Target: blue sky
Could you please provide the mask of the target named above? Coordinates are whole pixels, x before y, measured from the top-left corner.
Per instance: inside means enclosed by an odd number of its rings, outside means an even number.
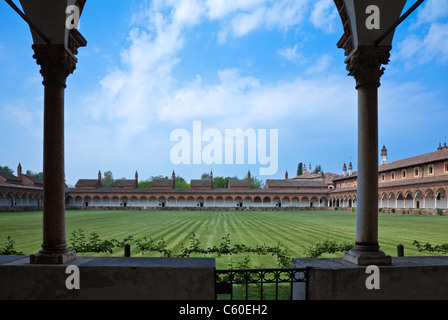
[[[341,173],[343,162],[352,161],[357,168],[357,96],[354,79],[346,75],[343,51],[335,46],[343,33],[342,25],[332,0],[190,0],[140,1],[122,0],[96,1],[88,0],[81,18],[80,31],[87,40],[88,46],[79,50],[77,70],[68,78],[66,94],[66,176],[68,185],[74,185],[79,178],[95,178],[98,171],[112,171],[115,178],[133,178],[136,170],[141,181],[156,175],[171,175],[173,170],[187,181],[213,169],[215,176],[244,176],[249,170],[260,179],[282,178],[286,170],[294,177],[298,162],[321,166],[325,172]],[[435,151],[439,142],[448,141],[448,83],[448,2],[444,0],[427,0],[396,30],[390,64],[386,68],[379,91],[379,143],[387,145],[390,161]],[[2,76],[0,90],[0,163],[15,169],[20,161],[24,170],[42,171],[43,89],[39,68],[32,57],[30,30],[24,22],[5,2],[0,2],[0,68]],[[226,129],[278,130],[278,169],[276,174],[263,177],[259,173],[260,163],[227,164],[175,165],[170,158],[170,151],[176,143],[170,140],[171,133],[178,128],[193,133],[193,121],[200,121],[204,130],[211,129],[224,133]],[[405,10],[415,2],[409,1]]]

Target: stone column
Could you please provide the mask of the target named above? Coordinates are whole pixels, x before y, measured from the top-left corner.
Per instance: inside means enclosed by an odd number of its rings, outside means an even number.
[[[357,199],[356,242],[353,249],[346,253],[344,259],[358,265],[386,265],[391,264],[391,258],[379,250],[378,239],[378,116],[378,88],[385,69],[380,66],[388,63],[390,47],[372,47],[359,47],[346,59],[347,69],[356,80],[356,88],[358,92],[358,162]]]
[[[30,256],[30,264],[63,264],[76,259],[76,253],[67,249],[65,225],[65,174],[64,151],[64,97],[67,77],[75,70],[77,59],[62,45],[33,45],[36,61],[41,67],[41,74],[43,78],[44,92],[44,135],[43,158],[43,238],[42,249],[36,254]]]

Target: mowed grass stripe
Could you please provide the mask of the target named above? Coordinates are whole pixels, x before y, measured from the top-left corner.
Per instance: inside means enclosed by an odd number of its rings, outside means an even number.
[[[67,241],[74,230],[83,229],[86,236],[95,231],[103,239],[113,239],[122,240],[129,235],[138,240],[146,236],[157,242],[163,238],[176,255],[181,245],[188,246],[191,235],[195,233],[200,242],[201,247],[205,248],[220,244],[224,236],[230,234],[231,245],[238,243],[253,246],[265,244],[272,247],[279,243],[288,250],[292,257],[303,257],[305,249],[319,241],[327,239],[343,242],[355,242],[356,214],[352,212],[318,211],[90,211],[77,210],[66,212]],[[432,255],[426,252],[420,254],[412,244],[415,239],[423,243],[441,244],[448,242],[448,217],[434,216],[403,215],[379,213],[379,241],[381,249],[392,256],[396,256],[396,245],[402,243],[405,247],[405,255]],[[16,250],[29,254],[39,251],[42,240],[42,212],[25,212],[23,213],[0,213],[0,243],[4,243],[8,234],[14,240]],[[251,257],[255,265],[273,261],[263,257]],[[123,254],[122,249],[116,249],[113,255],[119,256]],[[233,257],[223,257],[222,261],[229,262]],[[132,255],[136,253],[135,242],[132,247]],[[224,265],[220,260],[219,265]]]

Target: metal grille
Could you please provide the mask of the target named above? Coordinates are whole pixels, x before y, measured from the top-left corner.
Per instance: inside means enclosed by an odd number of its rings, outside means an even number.
[[[265,293],[265,286],[268,285],[274,290],[274,294],[270,292],[266,299],[272,299],[279,300],[279,284],[289,284],[289,299],[292,299],[293,293],[293,283],[301,282],[306,283],[308,275],[307,269],[301,268],[283,268],[279,269],[244,269],[222,270],[216,270],[216,296],[218,299],[218,295],[230,295],[230,300],[234,300],[234,289],[237,288],[244,291],[245,300],[249,300],[249,288],[252,284],[259,296],[259,300],[263,300],[266,298]],[[255,299],[253,293],[251,299]],[[239,297],[236,299],[240,300],[243,298]]]

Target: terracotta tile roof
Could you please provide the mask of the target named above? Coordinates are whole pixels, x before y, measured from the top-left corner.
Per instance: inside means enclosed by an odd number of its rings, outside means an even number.
[[[392,170],[400,168],[403,168],[411,166],[415,166],[428,163],[445,160],[448,161],[448,149],[444,149],[433,152],[401,160],[399,160],[384,164],[379,166],[379,172],[383,172]]]
[[[77,188],[83,188],[90,187],[88,188],[94,187],[98,187],[98,179],[79,179],[75,186]]]
[[[244,187],[249,188],[251,187],[251,183],[249,179],[245,179],[241,180],[237,179],[230,179],[228,185],[229,188],[236,187]]]
[[[160,187],[164,188],[169,187],[173,187],[174,185],[173,180],[171,179],[154,179],[153,181],[152,179],[151,186],[153,188],[160,188]]]
[[[0,171],[0,176],[7,180],[11,181],[15,181],[20,182],[23,181],[17,177],[13,174],[7,171]]]
[[[322,179],[322,173],[306,173],[291,179]],[[335,178],[339,176],[340,175],[333,173],[329,173],[329,172],[323,174],[323,178],[327,184],[333,184],[334,177]]]
[[[120,179],[114,181],[114,187],[135,187],[136,181],[137,180]]]
[[[379,173],[408,167],[412,167],[429,163],[440,161],[448,161],[448,149],[444,149],[433,152],[413,157],[395,161],[380,165],[378,169]],[[349,177],[348,173],[346,176],[340,175],[336,177],[333,181],[341,180],[350,178],[357,177],[357,171],[354,171]]]
[[[212,187],[212,183],[211,179],[198,179],[196,180],[191,180],[190,183],[190,187],[194,188],[195,187],[206,187],[210,188]]]
[[[314,179],[287,179],[289,180],[281,179],[270,179],[266,180],[265,186],[267,186],[267,188],[305,188],[310,187],[317,188],[315,187],[327,188],[327,185],[323,178],[317,179],[318,178]]]
[[[22,176],[23,176],[30,180],[32,183],[37,184],[43,184],[43,180],[38,178],[34,176],[22,174]]]

